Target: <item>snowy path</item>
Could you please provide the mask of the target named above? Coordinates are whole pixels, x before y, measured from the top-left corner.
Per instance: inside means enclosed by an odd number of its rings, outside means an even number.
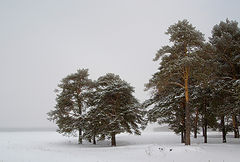
[[[199,136],[197,140],[192,139],[192,146],[185,146],[178,141],[180,141],[180,137],[171,132],[146,132],[141,135],[143,136],[137,136],[125,134],[117,135],[117,147],[109,147],[110,141],[104,141],[95,146],[91,144],[87,143],[80,145],[77,144],[77,138],[70,138],[64,137],[55,132],[0,132],[0,162],[240,162],[240,139],[235,139],[230,136],[227,144],[222,144],[220,133],[212,132],[209,137],[209,144],[202,144],[203,139]]]

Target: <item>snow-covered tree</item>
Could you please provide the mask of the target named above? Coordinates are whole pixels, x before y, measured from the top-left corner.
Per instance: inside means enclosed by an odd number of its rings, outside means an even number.
[[[99,126],[97,131],[103,139],[105,137],[110,137],[112,142],[112,146],[116,146],[116,140],[115,135],[123,132],[134,133],[140,136],[140,132],[139,130],[141,125],[143,121],[143,112],[141,106],[138,101],[134,96],[134,88],[130,84],[123,80],[117,75],[110,73],[98,78],[97,82],[97,86],[95,100],[96,108],[92,111],[93,116],[97,117]]]
[[[192,106],[195,107],[196,115],[194,122],[194,135],[196,139],[198,128],[198,127],[202,126],[202,130],[204,138],[204,143],[207,143],[207,130],[210,126],[210,128],[215,128],[217,124],[215,109],[215,107],[211,104],[214,99],[212,96],[213,92],[213,88],[212,87],[211,82],[207,82],[209,83],[204,85],[202,84],[197,85],[199,86],[195,86],[193,91],[192,98]]]
[[[190,132],[191,128],[190,117],[191,116],[189,104],[190,99],[189,96],[189,86],[190,88],[189,81],[193,78],[198,79],[200,74],[195,72],[196,68],[199,71],[203,66],[202,62],[205,61],[200,57],[202,49],[204,45],[204,38],[202,33],[195,29],[187,20],[183,20],[169,27],[166,33],[170,36],[170,42],[173,44],[170,46],[163,46],[158,52],[155,57],[154,61],[161,59],[160,66],[158,72],[154,74],[153,78],[149,82],[149,84],[147,84],[147,88],[151,89],[152,88],[158,91],[156,93],[160,93],[170,85],[173,86],[177,86],[181,89],[184,94],[185,102],[185,133],[186,131],[185,138],[186,138],[185,143],[186,145],[190,145]]]
[[[223,107],[224,111],[222,114],[222,121],[224,121],[224,114],[230,114],[232,117],[232,121],[235,138],[239,138],[239,133],[237,117],[240,111],[238,104],[240,99],[237,97],[237,88],[236,84],[240,77],[240,29],[236,21],[229,21],[227,18],[226,22],[221,21],[219,24],[214,26],[212,32],[212,37],[210,38],[210,42],[215,48],[215,54],[216,56],[214,61],[218,63],[218,67],[216,71],[218,77],[215,83],[215,90],[217,94],[221,94],[221,97],[225,102],[218,106]]]
[[[152,98],[144,102],[144,106],[147,107],[150,105],[154,105],[151,107],[147,113],[147,117],[149,122],[157,122],[160,124],[168,124],[171,130],[172,130],[177,134],[181,133],[181,142],[184,143],[185,141],[185,105],[184,94],[181,89],[182,88],[169,86],[166,89],[159,94],[153,94]]]
[[[93,83],[92,82],[88,77],[89,76],[88,71],[88,69],[81,69],[76,72],[76,73],[68,75],[68,76],[62,79],[60,84],[58,85],[58,89],[55,90],[56,94],[57,94],[56,101],[56,105],[54,109],[48,113],[49,119],[55,121],[58,127],[58,132],[62,134],[70,134],[74,133],[79,132],[79,139],[78,141],[80,145],[82,142],[82,136],[84,113],[86,111],[88,98],[89,94],[89,89],[91,89]]]

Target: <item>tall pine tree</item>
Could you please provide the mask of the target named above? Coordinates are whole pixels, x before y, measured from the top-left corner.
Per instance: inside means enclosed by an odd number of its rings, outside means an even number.
[[[162,60],[160,64],[159,71],[155,74],[153,80],[152,78],[147,86],[149,88],[153,88],[157,89],[158,93],[159,93],[169,85],[176,86],[182,89],[183,94],[184,92],[185,106],[185,144],[190,146],[190,134],[191,128],[190,121],[191,111],[189,106],[190,102],[189,93],[189,86],[190,88],[189,82],[191,78],[194,78],[194,72],[196,68],[201,68],[201,63],[205,61],[198,55],[204,45],[204,38],[202,33],[195,29],[187,20],[183,20],[169,27],[166,33],[170,36],[170,42],[174,45],[170,46],[165,46],[160,49],[156,55],[154,61],[158,61],[161,57]]]
[[[240,98],[236,97],[237,91],[236,85],[238,80],[240,79],[240,29],[236,21],[229,21],[228,18],[225,22],[221,21],[219,24],[214,26],[212,32],[212,36],[210,39],[211,44],[215,47],[215,56],[216,54],[215,60],[218,64],[218,68],[216,71],[218,77],[215,84],[216,86],[216,93],[221,94],[224,99],[224,110],[221,114],[222,125],[224,125],[224,114],[231,114],[232,121],[235,138],[239,138],[239,133],[237,116],[239,115],[240,111],[239,106],[237,106]],[[227,140],[223,140],[224,142]]]

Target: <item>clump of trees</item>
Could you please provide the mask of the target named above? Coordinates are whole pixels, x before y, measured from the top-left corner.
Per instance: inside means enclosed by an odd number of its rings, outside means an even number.
[[[116,135],[123,132],[134,133],[140,136],[140,128],[146,124],[144,117],[146,114],[148,122],[167,123],[174,132],[181,135],[181,142],[187,145],[191,145],[190,136],[192,131],[195,139],[201,129],[204,137],[204,142],[207,143],[207,133],[209,128],[221,131],[223,141],[225,144],[227,132],[234,131],[234,137],[239,139],[240,105],[240,29],[236,21],[229,21],[228,19],[214,26],[209,41],[205,41],[204,35],[191,24],[187,20],[179,21],[168,28],[166,34],[170,36],[170,45],[163,46],[157,53],[153,61],[161,61],[158,70],[144,87],[152,93],[151,97],[142,104],[133,96],[134,89],[130,84],[123,80],[117,75],[110,73],[100,77],[95,82],[88,78],[89,76],[87,69],[81,69],[76,72],[62,79],[56,91],[56,105],[54,109],[48,113],[49,119],[55,121],[58,127],[58,132],[65,135],[74,134],[78,133],[79,139],[78,141],[80,145],[84,138],[96,144],[96,140],[102,140],[106,138],[111,138],[112,146],[116,146]]]
[[[223,142],[226,142],[226,133],[233,130],[235,138],[239,138],[239,127],[240,108],[239,104],[240,100],[239,88],[240,70],[240,30],[236,21],[230,21],[227,19],[226,21],[214,26],[212,30],[212,35],[207,43],[204,39],[203,34],[190,24],[187,20],[179,21],[175,24],[170,26],[166,33],[170,38],[171,45],[163,46],[157,53],[154,61],[161,60],[158,70],[152,77],[146,85],[146,90],[151,90],[152,94],[151,98],[144,102],[145,107],[153,105],[147,113],[149,122],[167,123],[174,132],[181,133],[181,141],[187,145],[190,145],[190,133],[194,131],[194,137],[197,138],[197,134],[201,126],[203,132],[204,142],[207,143],[207,128],[222,130]]]
[[[80,69],[75,73],[63,78],[56,91],[57,96],[56,99],[56,105],[54,109],[48,113],[49,120],[55,121],[58,127],[58,132],[64,135],[76,135],[77,132],[79,137],[78,143],[81,144],[83,139],[92,140],[94,145],[96,143],[96,139],[101,140],[107,138],[111,138],[112,146],[116,146],[116,135],[123,132],[133,133],[139,135],[141,134],[139,130],[144,121],[143,118],[144,112],[138,100],[133,96],[134,88],[130,84],[123,80],[117,75],[110,73],[100,77],[95,82],[88,78],[89,74],[87,69]]]

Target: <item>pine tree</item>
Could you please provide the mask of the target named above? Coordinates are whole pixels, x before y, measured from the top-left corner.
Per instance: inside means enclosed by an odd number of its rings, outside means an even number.
[[[163,90],[163,88],[159,94],[158,90],[152,91],[152,97],[144,102],[144,107],[148,108],[151,104],[152,106],[147,113],[147,117],[149,122],[157,122],[160,124],[168,124],[171,130],[172,130],[177,134],[181,133],[181,142],[184,143],[185,141],[185,105],[184,94],[181,88],[169,85]],[[151,81],[151,87],[154,81],[154,76]],[[146,87],[150,86],[150,83],[146,85]]]
[[[88,105],[88,110],[86,114],[85,113],[84,122],[84,132],[83,137],[89,140],[90,142],[92,139],[94,145],[95,143],[96,145],[96,139],[100,139],[98,140],[104,139],[104,137],[100,136],[100,134],[102,130],[103,125],[101,122],[101,116],[98,111],[97,108],[98,99],[97,85],[95,81],[94,84],[94,85],[89,93],[88,92],[89,96],[88,99],[89,99],[87,103]]]
[[[81,69],[76,72],[76,73],[68,75],[68,76],[62,79],[60,84],[58,85],[58,89],[54,91],[57,93],[55,109],[51,111],[48,113],[49,119],[55,121],[58,127],[58,132],[65,135],[66,134],[75,134],[77,131],[79,134],[78,144],[82,144],[82,135],[84,116],[84,112],[87,108],[87,104],[88,92],[92,85],[92,81],[88,78],[89,74],[88,73],[88,69]]]
[[[155,74],[155,78],[157,78],[157,83],[153,83],[151,79],[148,87],[155,87],[161,94],[161,89],[169,85],[174,85],[180,87],[184,93],[185,103],[185,133],[186,131],[185,138],[186,138],[185,143],[186,145],[190,145],[190,132],[191,128],[190,123],[190,119],[191,113],[190,115],[189,98],[189,86],[190,88],[189,82],[194,73],[195,68],[201,68],[201,62],[205,61],[199,56],[199,52],[202,49],[204,41],[203,34],[195,29],[187,20],[182,20],[184,21],[179,21],[175,24],[170,26],[167,31],[166,34],[170,35],[170,42],[174,44],[171,46],[165,46],[160,49],[156,55],[154,61],[158,61],[161,57],[162,60],[159,68],[159,72]]]
[[[207,128],[210,127],[215,127],[216,123],[216,118],[213,113],[214,109],[211,104],[211,102],[213,99],[212,95],[214,87],[213,83],[215,82],[216,76],[215,72],[217,68],[217,64],[216,64],[214,59],[215,57],[214,49],[211,44],[207,43],[205,43],[203,47],[199,52],[199,56],[204,60],[201,64],[202,68],[197,67],[194,71],[194,80],[192,83],[193,86],[191,90],[192,94],[191,99],[192,97],[192,107],[195,108],[195,112],[194,127],[193,125],[194,131],[194,137],[197,138],[198,129],[200,123],[201,124],[203,132],[204,139],[204,143],[207,143]]]
[[[94,110],[95,117],[97,114],[98,121],[100,124],[98,132],[102,138],[107,137],[111,137],[112,146],[116,146],[116,135],[123,132],[134,133],[140,135],[139,129],[143,121],[143,112],[141,107],[137,99],[133,96],[134,88],[127,83],[118,76],[110,73],[98,78],[97,83],[97,87],[95,101],[96,107]]]
[[[214,105],[211,104],[214,99],[212,96],[213,94],[211,84],[211,82],[208,82],[208,85],[199,85],[199,86],[194,88],[193,97],[193,106],[198,108],[198,112],[200,117],[199,119],[199,123],[201,123],[203,132],[204,142],[205,143],[207,143],[207,130],[210,126],[210,128],[215,128],[217,124],[216,113],[213,112],[217,109],[215,109]]]
[[[215,90],[224,91],[217,94],[222,94],[222,96],[226,102],[224,103],[225,109],[225,114],[231,114],[232,118],[233,130],[234,130],[235,138],[239,138],[239,133],[237,117],[240,111],[238,104],[239,103],[239,99],[236,94],[237,94],[237,89],[235,85],[240,78],[240,29],[236,21],[229,21],[227,18],[226,22],[221,21],[219,24],[214,26],[212,32],[212,36],[210,39],[211,44],[216,48],[215,56],[216,54],[215,60],[218,64],[218,71],[217,69],[218,76],[217,85],[218,89]],[[224,120],[224,113],[222,117],[222,124]]]
[[[100,136],[99,135],[102,130],[103,125],[101,123],[101,119],[98,117],[100,117],[97,113],[97,111],[93,108],[89,111],[88,112],[84,118],[84,132],[83,137],[89,140],[90,141],[92,140],[94,145],[95,143],[96,145],[96,139],[99,138],[100,140]]]

